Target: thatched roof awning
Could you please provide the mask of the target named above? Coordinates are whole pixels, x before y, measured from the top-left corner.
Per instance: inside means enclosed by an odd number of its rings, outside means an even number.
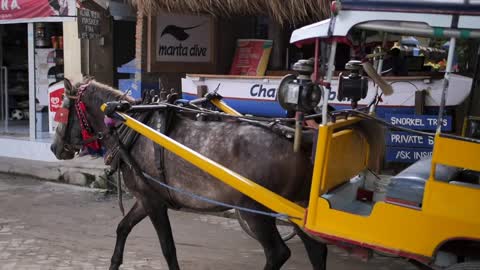
[[[330,15],[330,4],[331,0],[131,0],[134,4],[146,14],[157,14],[162,11],[180,13],[208,13],[218,17],[230,17],[236,15],[266,15],[283,24],[289,24],[304,23],[316,21],[326,18]]]

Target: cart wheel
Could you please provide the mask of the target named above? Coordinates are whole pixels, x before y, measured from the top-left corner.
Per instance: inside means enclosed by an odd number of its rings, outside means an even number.
[[[445,270],[476,270],[480,269],[480,261],[475,261],[477,262],[468,262],[460,263],[452,265]]]
[[[290,224],[291,223],[281,220],[277,219],[276,223],[277,227],[278,230],[281,236],[284,241],[287,241],[293,238],[296,234],[294,226]],[[256,237],[251,230],[248,224],[243,218],[241,214],[241,211],[237,210],[235,210],[235,214],[239,223],[241,227],[248,235],[254,239],[256,239]]]

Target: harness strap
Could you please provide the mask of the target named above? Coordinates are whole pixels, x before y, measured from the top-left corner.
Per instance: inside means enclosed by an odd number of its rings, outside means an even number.
[[[102,132],[100,132],[96,133],[93,137],[92,135],[91,137],[87,139],[82,141],[82,143],[83,145],[87,145],[95,141],[101,140],[105,137],[104,136]]]
[[[82,141],[81,140],[80,144],[66,144],[63,146],[67,149],[73,150],[77,150],[79,151],[87,145],[89,145],[103,139],[104,138],[104,134],[100,132]],[[56,132],[57,135],[60,133]]]
[[[175,112],[170,109],[168,109],[161,111],[157,111],[154,115],[153,119],[157,120],[154,124],[154,129],[163,134],[168,135],[168,131],[172,123],[172,121]],[[165,165],[165,149],[158,144],[154,143],[154,155],[158,161],[156,163],[157,168],[160,173],[160,180],[165,184],[167,184],[167,177]],[[167,192],[169,200],[174,203],[173,197],[170,191],[167,188]]]
[[[84,147],[88,149],[90,153],[91,152],[96,153],[101,153],[101,146],[99,140],[94,136],[91,128],[88,123],[86,115],[86,105],[81,99],[89,85],[89,81],[88,83],[82,85],[78,88],[77,97],[74,104],[76,113],[78,117],[80,124],[82,137],[84,141]]]
[[[138,164],[133,158],[127,150],[121,145],[119,145],[119,162],[123,162],[132,169],[135,174],[142,179],[145,184],[150,185],[144,175],[145,173],[143,172]],[[162,201],[168,208],[175,209],[179,209],[179,208],[171,199],[171,194],[167,190],[166,195],[167,195],[169,199],[167,200],[162,200]],[[123,208],[123,204],[122,207],[120,208]]]
[[[117,146],[111,149],[106,153],[104,157],[104,161],[106,165],[113,165],[113,161],[118,158],[118,151],[119,153],[118,145],[120,145],[120,143],[129,151],[140,135],[136,131],[131,129],[124,125],[120,125],[119,127],[108,125],[109,129],[109,134],[112,134],[115,138],[115,142]],[[140,122],[144,123],[150,119],[152,114],[148,111],[147,113],[135,114],[132,117],[136,118]]]
[[[125,212],[123,204],[123,197],[122,199],[123,194],[122,191],[121,170],[117,170],[117,194],[118,198],[119,208],[123,216],[125,216]]]
[[[255,209],[243,207],[231,204],[229,204],[215,200],[202,196],[196,194],[183,189],[174,187],[166,184],[151,176],[143,172],[143,177],[150,181],[159,185],[164,188],[193,198],[199,200],[210,203],[211,204],[216,205],[227,208],[235,209],[241,211],[255,214],[262,215],[284,220],[289,219],[300,219],[297,217],[293,217],[286,214],[269,212]]]
[[[110,165],[111,167],[109,175],[112,175],[117,171],[120,177],[120,168],[123,162],[133,169],[135,173],[144,180],[146,180],[143,176],[143,172],[133,158],[130,153],[132,147],[140,135],[135,130],[131,129],[124,125],[120,125],[119,127],[109,126],[111,135],[115,141],[116,147],[112,148],[105,156],[104,161],[106,165]],[[162,133],[166,133],[169,125],[170,125],[172,116],[174,112],[169,109],[170,113],[165,112],[161,113],[157,112],[147,112],[134,114],[133,117],[143,123],[149,122],[149,125],[156,129],[159,128]],[[166,183],[166,172],[164,164],[164,148],[155,144],[154,149],[154,154],[156,161],[156,168],[159,172],[161,181]],[[179,208],[174,201],[169,189],[164,190],[167,199],[164,203],[174,210]],[[123,215],[123,205],[121,195],[118,194],[119,207]],[[121,183],[117,178],[117,191],[121,194]]]

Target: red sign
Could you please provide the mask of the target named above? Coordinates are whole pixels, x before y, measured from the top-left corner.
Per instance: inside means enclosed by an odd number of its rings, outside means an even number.
[[[58,17],[60,17],[75,16],[76,10],[75,1],[69,0],[0,0],[0,20],[19,20],[32,21],[37,18]]]
[[[51,112],[55,112],[59,110],[58,109],[62,107],[63,101],[64,88],[63,87],[49,93],[49,107]]]
[[[68,123],[69,110],[66,108],[60,107],[57,111],[55,115],[54,120],[56,122],[65,124]]]
[[[237,46],[234,57],[230,73],[232,75],[238,75],[261,76],[265,75],[265,72],[267,67],[270,54],[272,47],[272,40],[241,39],[240,38],[237,42]]]

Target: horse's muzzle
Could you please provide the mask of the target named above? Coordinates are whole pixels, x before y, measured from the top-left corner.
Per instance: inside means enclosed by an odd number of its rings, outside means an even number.
[[[62,160],[68,160],[74,158],[75,155],[75,151],[70,150],[72,149],[68,149],[65,147],[61,150],[59,150],[59,149],[55,143],[52,143],[50,147],[51,150],[57,159]]]
[[[51,144],[50,148],[53,153],[56,154],[56,145],[55,144]]]

